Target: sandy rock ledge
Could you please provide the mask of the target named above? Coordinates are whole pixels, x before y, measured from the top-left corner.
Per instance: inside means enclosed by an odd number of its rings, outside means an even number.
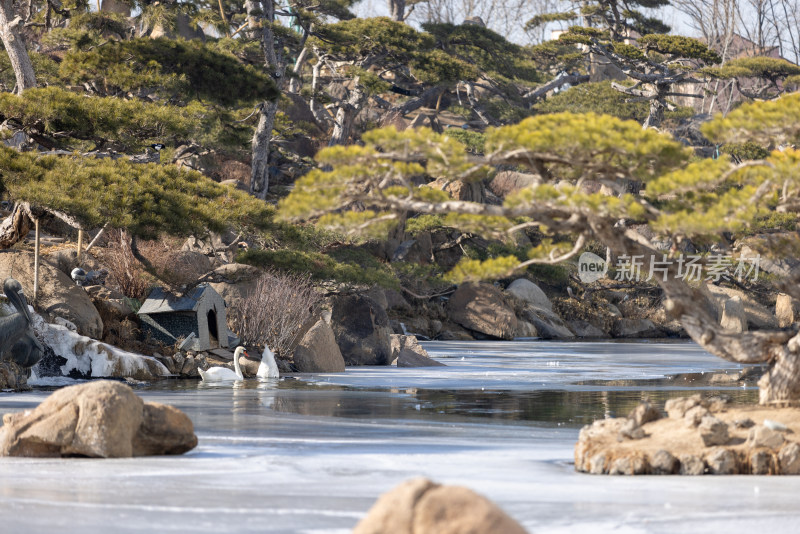
[[[699,394],[691,397],[671,399],[665,405],[666,417],[648,402],[641,403],[628,417],[598,420],[582,429],[575,450],[575,467],[577,471],[594,474],[677,474],[690,475],[713,474],[800,474],[800,408],[774,408],[752,405],[731,405],[725,397],[702,398]]]

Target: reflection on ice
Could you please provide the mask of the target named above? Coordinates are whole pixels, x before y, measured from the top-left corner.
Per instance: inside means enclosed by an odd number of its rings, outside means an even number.
[[[334,534],[348,532],[381,492],[412,476],[427,476],[442,482],[466,485],[495,500],[532,532],[706,532],[711,529],[737,532],[761,529],[791,531],[800,517],[794,494],[796,479],[785,477],[657,477],[619,478],[578,475],[572,470],[572,449],[580,426],[599,417],[623,415],[645,396],[658,402],[699,388],[731,394],[744,401],[757,398],[752,376],[739,380],[740,367],[715,359],[688,343],[429,343],[425,348],[450,367],[415,369],[350,369],[342,374],[268,381],[248,380],[226,387],[202,385],[195,381],[170,381],[136,388],[146,400],[176,405],[193,419],[201,445],[186,456],[97,461],[81,459],[59,460],[6,459],[0,460],[0,509],[4,532],[50,532],[60,529],[85,532],[249,532]],[[0,412],[29,409],[45,398],[49,391],[35,390],[29,393],[0,395]],[[663,378],[678,373],[682,380]]]

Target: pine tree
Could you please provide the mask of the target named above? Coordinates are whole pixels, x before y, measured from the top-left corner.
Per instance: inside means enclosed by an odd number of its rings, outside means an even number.
[[[460,264],[450,275],[455,280],[501,276],[533,264],[557,264],[579,255],[592,237],[618,256],[641,256],[645,271],[663,255],[630,226],[644,224],[678,244],[687,239],[724,242],[726,232],[740,231],[770,213],[800,210],[800,151],[790,148],[770,153],[766,159],[735,164],[726,157],[698,161],[693,152],[668,135],[640,127],[638,123],[602,115],[557,113],[533,117],[516,124],[487,130],[484,156],[471,155],[452,137],[427,130],[397,132],[392,127],[363,134],[363,146],[334,147],[321,151],[317,159],[321,167],[298,181],[296,188],[280,205],[280,216],[288,220],[313,218],[319,225],[344,231],[384,235],[407,217],[422,214],[442,216],[448,225],[475,232],[512,234],[533,225],[546,235],[541,245],[529,249],[527,261],[514,256],[500,256],[481,262],[473,260]],[[734,333],[724,330],[699,302],[705,297],[680,274],[678,261],[670,262],[666,276],[654,278],[666,295],[666,309],[681,322],[690,336],[706,349],[723,358],[740,363],[770,363],[770,371],[760,383],[762,403],[800,399],[800,376],[795,372],[800,356],[800,336],[791,331]],[[704,134],[717,143],[733,143],[748,140],[774,145],[800,141],[800,95],[792,94],[775,101],[744,105],[724,118],[719,116],[702,128]],[[507,197],[502,205],[451,200],[446,193],[418,184],[422,179],[485,180],[498,168],[524,168],[539,174],[542,182]],[[800,284],[789,276],[779,282],[781,290],[800,299]],[[790,234],[787,246],[771,251],[779,257],[800,247],[796,234]],[[625,185],[632,180],[645,183],[644,195],[626,194]],[[617,192],[614,197],[596,191],[598,182]]]

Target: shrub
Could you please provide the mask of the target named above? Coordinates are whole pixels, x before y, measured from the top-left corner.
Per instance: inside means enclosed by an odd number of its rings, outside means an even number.
[[[144,270],[139,262],[134,256],[128,241],[119,230],[109,230],[107,234],[109,245],[103,254],[103,262],[109,272],[108,285],[117,290],[127,297],[133,299],[142,299],[146,297],[150,289],[150,285],[146,277]]]
[[[273,351],[285,357],[289,354],[304,324],[312,318],[320,303],[321,297],[315,290],[308,276],[283,274],[275,271],[268,271],[257,280],[254,292],[230,306],[228,317],[233,330],[241,337],[243,345],[262,347],[266,344]]]

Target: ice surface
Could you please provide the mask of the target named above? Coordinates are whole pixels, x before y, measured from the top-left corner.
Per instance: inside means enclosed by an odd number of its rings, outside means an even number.
[[[200,446],[185,456],[110,460],[45,460],[9,458],[0,460],[0,514],[3,532],[249,532],[339,534],[348,532],[380,494],[407,478],[423,475],[444,483],[466,485],[498,502],[532,533],[637,533],[794,531],[800,516],[796,495],[799,479],[791,477],[613,477],[576,474],[571,464],[573,446],[584,416],[603,416],[604,411],[623,410],[643,396],[684,394],[652,383],[653,378],[675,373],[733,371],[740,367],[724,363],[689,344],[528,343],[424,344],[430,353],[452,367],[413,369],[348,369],[346,373],[264,382],[249,380],[236,386],[200,386],[197,381],[168,381],[136,389],[147,400],[173,404],[186,412],[195,423]],[[47,396],[47,390],[0,395],[0,412],[30,409]],[[611,377],[615,380],[648,377],[639,389],[579,385],[582,381]],[[734,386],[727,392],[755,396],[754,388]],[[486,371],[497,380],[486,382]],[[543,390],[549,382],[555,391]]]

